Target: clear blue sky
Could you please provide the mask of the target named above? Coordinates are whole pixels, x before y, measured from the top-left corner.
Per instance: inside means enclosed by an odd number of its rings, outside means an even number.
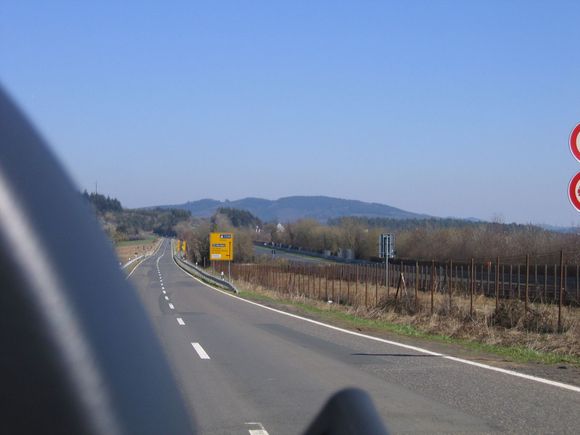
[[[569,205],[565,190],[570,179],[580,168],[566,148],[570,131],[580,119],[580,1],[250,1],[187,1],[180,2],[108,1],[87,2],[37,1],[2,2],[0,9],[0,81],[41,130],[80,187],[92,190],[97,179],[100,192],[111,194],[130,207],[183,202],[202,198],[233,199],[249,196],[272,198],[298,194],[335,196],[385,203],[412,211],[444,216],[491,218],[498,215],[509,221],[570,225],[580,223],[579,215]]]

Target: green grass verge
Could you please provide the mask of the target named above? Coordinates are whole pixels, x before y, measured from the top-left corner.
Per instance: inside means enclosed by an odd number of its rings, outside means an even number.
[[[411,325],[406,325],[361,317],[338,310],[325,310],[310,304],[286,299],[278,299],[256,292],[241,290],[238,296],[260,302],[269,302],[280,305],[292,306],[298,308],[305,313],[314,314],[319,318],[331,322],[338,322],[347,329],[364,328],[371,331],[385,331],[405,336],[420,338],[450,344],[459,345],[469,350],[497,355],[507,360],[520,363],[567,364],[580,367],[580,358],[576,356],[537,351],[524,346],[513,346],[493,345],[470,340],[429,333],[422,331]]]
[[[139,239],[135,240],[125,241],[116,242],[115,245],[117,247],[121,247],[137,245],[145,244],[154,242],[157,238],[156,236],[152,236],[145,239]]]

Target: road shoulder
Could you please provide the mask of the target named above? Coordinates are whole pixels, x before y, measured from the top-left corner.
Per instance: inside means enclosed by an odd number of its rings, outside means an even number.
[[[529,375],[543,378],[576,386],[580,386],[580,367],[567,363],[549,364],[538,362],[517,362],[505,356],[472,348],[456,343],[445,342],[428,338],[405,335],[372,326],[372,322],[365,319],[350,315],[346,316],[341,312],[333,309],[322,310],[310,304],[306,301],[275,299],[264,294],[253,292],[242,291],[239,297],[279,310],[348,330],[388,340],[397,341],[410,345],[427,349],[431,351]]]

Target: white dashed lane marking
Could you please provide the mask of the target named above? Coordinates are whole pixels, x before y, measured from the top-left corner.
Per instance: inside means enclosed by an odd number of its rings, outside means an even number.
[[[268,435],[268,433],[265,429],[262,423],[256,422],[248,422],[244,424],[247,425],[256,426],[259,428],[255,429],[249,429],[249,434],[252,435]]]
[[[192,342],[191,344],[201,359],[210,359],[209,355],[206,353],[202,346],[198,343],[194,343]]]
[[[179,317],[177,319],[178,324],[182,326],[185,326],[185,323],[183,319]]]
[[[174,310],[175,308],[173,304],[171,303],[168,304],[170,309]]]

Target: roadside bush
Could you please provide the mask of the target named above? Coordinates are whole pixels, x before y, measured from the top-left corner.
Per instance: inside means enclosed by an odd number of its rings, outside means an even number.
[[[554,307],[544,305],[536,306],[528,306],[527,313],[525,310],[525,303],[518,300],[509,300],[500,302],[498,309],[493,312],[489,318],[490,325],[502,327],[508,329],[518,329],[530,332],[545,333],[556,333],[558,328],[557,321],[557,314]],[[564,332],[571,328],[571,322],[563,315],[562,327]]]

